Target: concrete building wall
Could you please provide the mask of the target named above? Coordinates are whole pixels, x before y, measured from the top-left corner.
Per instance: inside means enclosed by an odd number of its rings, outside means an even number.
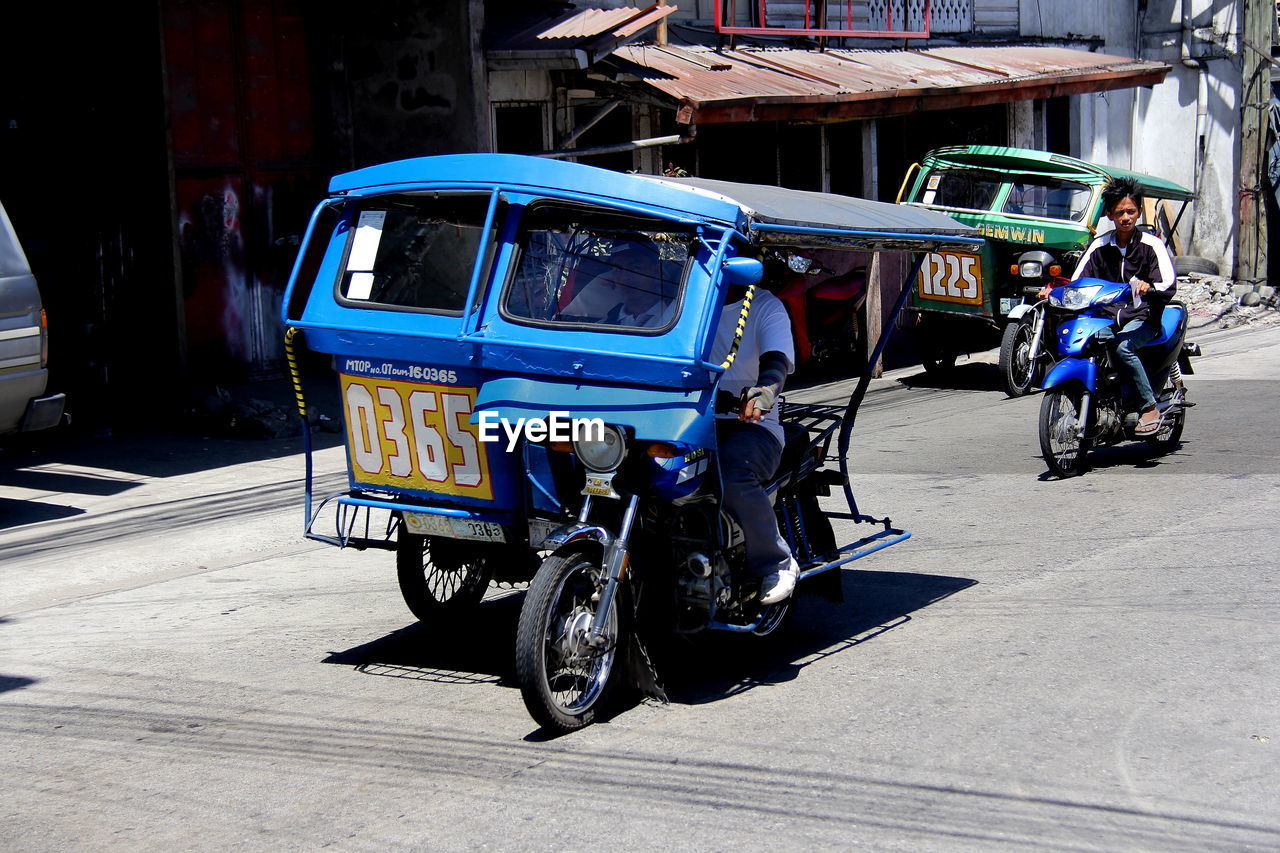
[[[1107,3],[1098,18],[1102,52],[1169,63],[1173,69],[1164,82],[1152,88],[1076,96],[1072,103],[1073,154],[1089,160],[1155,174],[1194,189],[1200,194],[1178,231],[1184,240],[1183,251],[1216,260],[1226,272],[1234,265],[1236,189],[1239,182],[1240,64],[1236,34],[1239,0],[1150,0],[1143,13],[1131,4]],[[1022,32],[1056,40],[1080,37],[1079,0],[1037,0],[1022,9]]]
[[[341,35],[342,69],[349,100],[352,163],[357,167],[407,157],[484,150],[489,138],[485,72],[481,36],[483,28],[483,3],[479,0],[425,4],[411,0],[394,0],[376,5],[357,15],[343,14],[334,26]]]

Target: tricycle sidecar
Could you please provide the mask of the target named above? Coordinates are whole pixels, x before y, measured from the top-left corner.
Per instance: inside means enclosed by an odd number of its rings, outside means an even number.
[[[639,621],[651,619],[674,631],[768,632],[780,622],[787,605],[762,606],[742,579],[741,528],[722,510],[716,448],[717,381],[737,351],[714,352],[714,336],[731,287],[742,288],[738,337],[764,269],[759,258],[765,248],[797,247],[871,251],[970,250],[980,242],[975,231],[935,212],[823,194],[695,179],[660,179],[529,157],[475,154],[425,158],[381,165],[337,177],[314,214],[283,305],[289,345],[332,355],[341,387],[349,488],[316,502],[308,464],[307,536],[339,546],[395,548],[401,589],[414,614],[424,619],[476,604],[492,579],[533,583],[521,616],[516,662],[529,708],[543,725],[566,730],[588,722],[616,661],[641,659],[631,638]],[[784,405],[787,447],[772,483],[780,527],[806,578],[822,574],[911,535],[857,509],[845,460],[854,415],[868,376],[847,406]],[[865,524],[871,531],[842,546],[834,539],[831,517]],[[834,486],[847,500],[839,511],[818,506]],[[646,596],[660,616],[642,610],[638,589],[643,584],[662,590]]]
[[[1100,192],[1113,177],[1128,177],[1140,182],[1147,196],[1142,225],[1170,243],[1187,204],[1195,193],[1165,179],[1043,151],[980,145],[937,148],[907,170],[898,202],[945,213],[980,230],[985,240],[977,250],[929,253],[921,267],[907,317],[918,332],[926,369],[939,373],[953,366],[958,354],[1000,346],[999,365],[1004,390],[1011,396],[1026,394],[1053,359],[1052,347],[1038,347],[1030,314],[1036,294],[1045,283],[1069,276],[1105,218]],[[1176,214],[1165,202],[1180,202]]]

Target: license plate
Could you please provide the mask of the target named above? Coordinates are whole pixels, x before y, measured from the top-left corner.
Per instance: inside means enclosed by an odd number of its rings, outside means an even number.
[[[981,262],[979,255],[946,252],[948,253],[928,253],[922,263],[917,283],[918,296],[922,299],[977,306],[983,305]]]
[[[620,496],[612,486],[615,472],[605,474],[588,474],[582,494],[592,496],[618,499]]]
[[[538,549],[546,538],[549,535],[563,524],[563,522],[532,518],[528,519],[529,539],[530,548]]]
[[[425,513],[404,512],[403,516],[404,524],[408,531],[415,534],[457,539],[502,543],[507,541],[505,532],[501,524],[484,521]]]

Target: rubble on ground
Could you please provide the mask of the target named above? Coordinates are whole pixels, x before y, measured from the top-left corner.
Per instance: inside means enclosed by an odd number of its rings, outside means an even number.
[[[1236,284],[1231,278],[1197,273],[1179,276],[1177,298],[1187,305],[1190,315],[1190,324],[1193,328],[1211,326],[1227,329],[1245,325],[1267,325],[1280,322],[1280,313],[1275,288],[1265,285]]]
[[[194,394],[185,412],[187,426],[196,431],[221,437],[256,439],[292,437],[301,434],[301,425],[296,408],[289,404],[254,398],[239,399],[224,388],[216,386],[201,393]],[[341,423],[313,408],[308,408],[308,420],[311,431],[341,432]]]

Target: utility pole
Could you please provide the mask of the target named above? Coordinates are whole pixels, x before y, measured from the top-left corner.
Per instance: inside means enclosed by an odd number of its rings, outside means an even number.
[[[1244,18],[1240,48],[1242,55],[1240,162],[1238,205],[1239,238],[1237,246],[1235,279],[1241,283],[1257,286],[1266,283],[1267,247],[1267,229],[1263,171],[1265,159],[1266,119],[1270,95],[1270,54],[1273,19],[1275,12],[1274,0],[1243,0]]]

